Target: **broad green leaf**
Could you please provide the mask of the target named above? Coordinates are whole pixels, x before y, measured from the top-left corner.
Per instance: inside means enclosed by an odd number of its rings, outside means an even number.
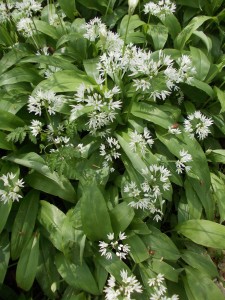
[[[195,31],[205,22],[210,19],[212,17],[200,15],[202,16],[200,16],[194,17],[186,27],[180,32],[175,41],[175,48],[182,50],[185,46],[186,42],[187,42],[193,33]]]
[[[144,261],[148,259],[149,257],[148,249],[146,247],[144,243],[140,237],[137,235],[133,234],[129,236],[128,236],[125,242],[127,244],[130,246],[130,251],[129,253],[135,263],[139,263]]]
[[[177,270],[173,267],[167,263],[160,259],[157,259],[153,258],[152,261],[152,269],[154,272],[163,274],[165,277],[167,279],[174,282],[178,282],[178,276],[181,270]]]
[[[36,190],[31,190],[21,201],[21,203],[16,215],[13,225],[12,229],[11,240],[11,255],[13,260],[17,259],[20,255],[25,245],[30,238],[32,234],[35,225],[37,213],[38,212],[39,200],[39,192],[35,191]]]
[[[7,141],[6,136],[7,136],[4,132],[0,131],[0,148],[6,150],[11,150],[13,149],[13,145],[12,143]]]
[[[215,200],[219,210],[220,222],[223,222],[225,219],[225,203],[224,199],[225,191],[225,184],[224,180],[213,173],[211,173],[212,190],[212,194]]]
[[[147,235],[151,234],[151,232],[146,223],[140,219],[136,219],[130,224],[129,228],[131,231],[139,235]]]
[[[39,234],[37,233],[32,237],[27,244],[23,249],[17,265],[16,274],[16,281],[18,286],[22,289],[26,291],[28,291],[32,286],[36,275],[38,263],[39,251]]]
[[[25,64],[26,63],[35,63],[47,65],[46,67],[49,65],[57,67],[61,66],[60,67],[61,69],[70,70],[77,70],[77,69],[72,63],[67,60],[62,58],[59,56],[55,56],[37,55],[39,56],[35,55],[33,56],[29,56],[21,60],[21,63]]]
[[[35,26],[37,30],[38,31],[45,34],[50,37],[54,39],[55,40],[57,40],[60,36],[55,27],[51,25],[50,25],[46,22],[40,20],[34,19]]]
[[[199,80],[204,81],[209,71],[210,67],[210,62],[208,58],[202,50],[198,48],[192,47],[190,47],[190,51],[192,59],[193,64],[196,70],[195,78],[196,78]]]
[[[175,40],[175,39],[180,32],[181,31],[181,27],[179,22],[177,18],[176,18],[174,14],[166,14],[165,17],[165,19],[161,20],[164,25],[168,28],[168,31],[172,37],[173,40]]]
[[[168,28],[161,24],[157,24],[157,25],[152,24],[149,28],[148,33],[152,38],[153,43],[154,45],[154,49],[157,50],[163,49],[164,46],[167,40],[168,36]]]
[[[194,35],[198,37],[203,41],[206,46],[208,52],[210,52],[212,48],[212,40],[202,31],[197,30],[193,32],[193,36]]]
[[[187,174],[189,178],[190,183],[194,189],[198,196],[206,212],[208,219],[212,219],[213,217],[214,204],[210,196],[210,174],[208,165],[205,154],[202,149],[200,145],[196,140],[189,137],[187,133],[183,133],[181,138],[179,138],[169,134],[165,135],[165,131],[159,130],[158,128],[157,132],[157,136],[162,143],[169,149],[169,151],[177,157],[179,157],[179,151],[184,149],[188,151],[188,153],[192,155],[193,162],[188,163],[191,167],[191,172]]]
[[[220,163],[225,164],[225,150],[223,149],[218,149],[212,150],[210,149],[206,151],[207,158],[212,162],[215,163]]]
[[[129,20],[129,16],[127,15],[125,15],[121,22],[120,26],[119,33],[121,37],[125,36],[127,25],[128,21],[129,22],[128,29],[128,33],[134,31],[134,29],[135,29],[145,24],[143,21],[141,21],[138,15],[132,15]]]
[[[82,187],[83,193],[81,201],[81,212],[82,226],[85,233],[89,239],[98,241],[100,240],[104,240],[110,232],[113,232],[110,219],[109,213],[107,209],[106,202],[104,198],[102,193],[98,187],[96,183],[93,183]]]
[[[78,263],[76,264],[68,260],[63,254],[59,253],[58,253],[55,260],[56,266],[59,273],[66,282],[71,286],[75,288],[83,290],[94,295],[99,295],[99,291],[97,285],[93,276],[90,270],[85,261],[82,262],[82,264]]]
[[[110,215],[113,231],[116,235],[126,230],[126,229],[130,224],[135,214],[133,209],[124,202],[122,202],[116,206],[110,211]]]
[[[116,136],[119,142],[121,147],[125,153],[126,155],[129,159],[135,170],[141,173],[141,170],[146,168],[146,166],[145,164],[137,153],[134,153],[131,149],[128,140],[129,139],[128,134],[124,133],[126,132],[120,132],[122,133],[117,133]]]
[[[8,69],[14,65],[18,62],[24,57],[28,55],[29,55],[29,53],[25,47],[18,46],[18,47],[12,50],[7,53],[6,52],[0,61],[0,74],[2,74]]]
[[[36,278],[41,288],[44,292],[44,294],[48,296],[50,299],[54,299],[57,295],[57,291],[53,292],[51,288],[55,283],[56,287],[56,291],[59,286],[60,277],[57,271],[54,260],[55,256],[55,251],[56,253],[54,246],[46,239],[42,236],[40,239],[40,245],[39,261],[37,269]]]
[[[176,107],[169,105],[164,104],[163,106],[159,106],[155,104],[141,103],[133,103],[131,113],[135,116],[142,119],[149,121],[164,128],[168,129],[168,127],[175,123],[180,114],[180,110]]]
[[[187,201],[189,208],[189,219],[200,219],[202,214],[202,206],[200,201],[196,193],[188,179],[187,178],[184,185]]]
[[[0,236],[0,283],[1,285],[4,281],[8,266],[8,264],[10,257],[10,246],[8,234],[7,232],[2,232]]]
[[[77,70],[76,71],[68,70],[64,70],[55,73],[49,78],[48,79],[43,81],[39,84],[35,88],[34,92],[40,89],[47,90],[51,90],[55,92],[73,92],[83,83],[89,86],[93,84],[89,79],[86,74],[82,72]]]
[[[109,4],[108,0],[94,0],[96,1],[90,0],[77,0],[77,2],[79,2],[83,6],[87,8],[99,11],[103,14],[106,13],[107,8]]]
[[[18,127],[23,127],[25,124],[22,119],[21,119],[15,115],[7,111],[3,110],[0,109],[0,129],[8,131],[11,131],[17,128]]]
[[[193,78],[190,83],[190,85],[195,87],[207,94],[209,97],[214,98],[215,95],[213,90],[211,86],[206,83],[195,78]]]
[[[0,87],[2,86],[9,85],[21,82],[27,82],[35,84],[39,83],[42,79],[42,78],[35,69],[34,69],[30,67],[23,68],[21,67],[16,67],[6,72],[2,75],[1,74],[0,83]]]
[[[201,272],[208,274],[208,276],[212,278],[212,279],[218,276],[218,271],[216,267],[216,266],[207,253],[200,253],[202,254],[192,251],[186,250],[182,253],[181,257],[186,263],[195,269],[199,270]]]
[[[177,232],[183,235],[191,240],[196,243],[204,246],[219,249],[225,249],[225,228],[224,226],[211,221],[205,220],[189,220],[181,224],[178,224],[176,227]]]
[[[42,226],[43,226],[47,233],[47,235],[49,239],[56,248],[61,251],[64,251],[64,245],[63,241],[64,237],[62,227],[63,229],[63,224],[65,220],[66,216],[64,213],[55,206],[45,201],[40,201],[41,206],[38,215],[38,220]]]
[[[26,177],[26,181],[34,188],[48,193],[59,197],[63,199],[71,202],[75,202],[76,195],[73,187],[67,178],[63,176],[59,176],[56,172],[51,172],[49,168],[45,163],[44,159],[40,156],[33,152],[23,154],[15,155],[8,155],[5,159],[32,169],[39,173],[33,172]]]
[[[165,234],[160,231],[160,230],[153,226],[149,226],[150,231],[151,229],[151,234],[142,238],[149,250],[150,251],[152,251],[152,254],[154,258],[160,259],[162,258],[167,260],[176,261],[180,258],[180,253],[175,245],[171,239]]]
[[[100,292],[102,293],[103,290],[105,286],[108,275],[108,273],[103,266],[98,263],[96,259],[94,259],[95,265],[95,276],[98,286]]]
[[[131,272],[128,266],[121,260],[115,255],[117,254],[112,253],[112,259],[108,259],[104,256],[102,256],[98,253],[96,253],[96,258],[97,260],[104,269],[109,273],[115,277],[117,281],[121,282],[122,280],[120,273],[123,270],[125,270],[129,273],[127,274],[131,274]]]
[[[75,16],[76,11],[76,7],[75,2],[74,0],[59,0],[59,4],[62,9],[67,16],[71,19],[73,20]]]
[[[197,270],[190,267],[186,267],[185,269],[187,278],[187,282],[190,288],[194,298],[192,299],[197,300],[210,300],[214,299],[219,300],[223,300],[224,296],[219,288],[209,277],[209,276],[202,272]]]
[[[223,91],[217,87],[215,86],[214,85],[214,89],[216,96],[218,99],[220,103],[221,107],[220,113],[221,113],[225,112],[225,95],[224,91]]]

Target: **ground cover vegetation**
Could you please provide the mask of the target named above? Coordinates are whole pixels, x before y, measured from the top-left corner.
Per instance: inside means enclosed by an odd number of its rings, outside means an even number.
[[[225,9],[223,0],[163,0],[157,1],[139,0],[60,0],[56,1],[26,0],[3,0],[0,4],[0,256],[0,298],[4,300],[15,299],[51,299],[74,300],[102,299],[216,300],[224,299],[225,245],[225,175],[224,171],[225,157],[225,102],[224,85],[225,81],[224,30]]]

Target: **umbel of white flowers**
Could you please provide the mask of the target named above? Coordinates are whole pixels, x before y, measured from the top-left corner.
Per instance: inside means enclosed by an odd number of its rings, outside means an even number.
[[[129,5],[128,11],[129,15],[132,15],[139,1],[140,0],[128,0],[128,7]]]

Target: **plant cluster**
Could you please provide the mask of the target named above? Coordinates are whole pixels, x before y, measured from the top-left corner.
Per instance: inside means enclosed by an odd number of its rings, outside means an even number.
[[[1,152],[0,173],[0,278],[2,299],[43,299],[86,300],[93,299],[122,300],[139,299],[148,300],[224,300],[223,275],[218,271],[225,247],[225,207],[224,203],[225,179],[223,168],[225,163],[224,136],[225,132],[224,55],[224,24],[225,8],[222,0],[163,0],[157,1],[139,0],[46,0],[4,0],[0,5],[0,146]]]

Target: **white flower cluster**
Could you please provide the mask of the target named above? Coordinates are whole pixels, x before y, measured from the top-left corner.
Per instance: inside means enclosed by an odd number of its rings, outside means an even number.
[[[107,282],[108,286],[104,288],[105,295],[105,299],[108,300],[122,300],[120,299],[127,300],[131,300],[131,294],[135,292],[138,293],[142,293],[142,287],[134,275],[128,276],[128,272],[125,270],[120,271],[121,280],[123,281],[120,283],[117,282],[114,276],[111,275]]]
[[[3,181],[4,189],[0,189],[0,201],[2,201],[5,205],[7,202],[14,201],[19,201],[20,197],[21,198],[23,197],[18,193],[20,192],[20,188],[24,187],[24,183],[23,179],[17,179],[16,181],[16,174],[12,173],[7,173],[5,176],[5,174],[0,177],[0,180]]]
[[[61,95],[57,95],[53,92],[49,90],[50,91],[46,91],[38,90],[33,96],[29,96],[28,103],[28,111],[37,115],[41,116],[43,108],[47,110],[49,114],[50,115],[54,115],[57,109],[61,106],[64,101],[64,99]]]
[[[47,135],[47,140],[56,147],[56,149],[54,148],[50,149],[50,151],[51,153],[59,151],[58,150],[58,148],[63,147],[67,147],[72,146],[73,148],[73,145],[70,140],[70,137],[68,137],[65,131],[66,129],[64,125],[63,124],[59,124],[55,129],[50,123],[49,125],[48,123],[47,128],[45,131]]]
[[[148,145],[151,148],[154,143],[154,141],[147,127],[145,127],[144,130],[143,134],[139,134],[136,130],[133,132],[129,133],[130,138],[130,142],[129,143],[130,147],[133,152],[137,152],[140,148],[141,155],[145,155],[147,148]]]
[[[15,7],[21,14],[21,15],[25,15],[27,17],[32,17],[33,13],[35,13],[41,11],[42,9],[41,3],[34,0],[24,0],[21,2],[16,2]]]
[[[164,20],[166,15],[171,14],[173,14],[176,10],[176,5],[172,2],[169,0],[161,0],[156,3],[152,2],[150,2],[144,5],[144,13],[146,14],[150,14],[158,17],[159,19]]]
[[[139,209],[144,209],[149,210],[150,213],[154,215],[153,219],[157,221],[161,220],[163,215],[162,208],[163,203],[166,202],[162,198],[163,191],[169,190],[170,186],[169,176],[171,175],[169,170],[163,166],[159,166],[154,164],[147,168],[142,170],[142,174],[145,179],[143,183],[141,183],[139,187],[135,182],[128,183],[124,188],[124,192],[128,194],[128,197],[135,199],[129,203],[130,206]]]
[[[42,127],[43,125],[40,121],[36,120],[32,120],[31,123],[30,127],[31,133],[35,138],[42,130]]]
[[[189,172],[191,168],[192,167],[185,164],[192,161],[192,157],[188,152],[183,149],[184,150],[179,151],[179,154],[181,158],[180,159],[176,161],[176,170],[178,174],[185,172],[183,171]]]
[[[4,3],[0,3],[0,24],[5,22],[10,19],[11,13],[11,11],[14,6],[13,4],[7,3],[7,5]]]
[[[75,95],[75,99],[78,104],[70,106],[72,107],[70,120],[73,121],[74,117],[81,111],[90,111],[88,115],[89,119],[87,123],[89,130],[93,135],[97,130],[103,127],[108,125],[113,122],[117,115],[119,110],[121,109],[122,103],[120,100],[115,100],[114,97],[120,93],[120,89],[116,86],[110,90],[108,89],[104,91],[98,92],[93,89],[93,87],[87,87],[83,84],[81,84],[77,91]]]
[[[188,115],[188,117],[184,122],[184,128],[186,132],[188,132],[191,138],[194,138],[194,134],[195,135],[201,140],[205,139],[208,135],[210,133],[210,129],[209,128],[213,123],[212,119],[205,116],[199,111],[196,111],[192,114]]]
[[[180,90],[178,84],[182,82],[190,83],[195,73],[195,69],[192,65],[192,62],[187,55],[183,55],[176,62],[169,56],[164,54],[162,50],[158,53],[158,58],[153,57],[151,51],[146,51],[134,45],[127,45],[124,52],[122,47],[118,47],[114,50],[103,53],[100,57],[97,67],[98,71],[103,82],[107,73],[115,82],[118,78],[122,78],[127,73],[129,77],[133,80],[133,84],[137,91],[141,90],[143,92],[148,93],[153,100],[159,99],[164,100],[174,91]],[[158,79],[164,83],[164,88],[160,90],[156,87]],[[177,63],[178,67],[174,65]]]
[[[100,39],[101,43],[100,44],[102,49],[109,52],[110,51],[114,51],[119,48],[120,49],[122,49],[124,43],[117,33],[115,33],[107,29],[106,25],[102,22],[100,18],[96,17],[84,25],[84,28],[86,32],[84,35],[85,38],[91,41],[96,41],[96,39]]]
[[[34,27],[33,21],[28,17],[23,17],[25,18],[21,18],[18,22],[16,26],[17,26],[17,30],[22,33],[25,37],[29,37],[33,36],[35,28]]]
[[[109,166],[112,165],[113,160],[114,160],[120,157],[121,153],[117,151],[121,148],[117,139],[111,137],[107,137],[106,139],[106,143],[100,145],[100,155],[105,157],[104,158],[103,167],[106,168],[110,168],[110,173],[114,172],[114,168],[112,167]]]
[[[123,244],[122,241],[123,239],[124,241],[127,237],[125,234],[120,232],[119,235],[118,239],[115,239],[114,233],[111,233],[107,234],[107,237],[109,241],[108,243],[101,241],[99,243],[100,250],[98,251],[100,252],[102,256],[104,256],[108,259],[112,259],[112,251],[121,259],[126,259],[126,257],[128,254],[130,250],[130,248],[127,244]]]
[[[167,297],[166,295],[167,289],[164,283],[165,280],[163,275],[159,273],[155,278],[153,278],[149,279],[148,283],[150,287],[153,287],[153,292],[151,295],[149,300],[177,300],[179,299],[178,295],[175,295],[175,294],[171,297]]]

